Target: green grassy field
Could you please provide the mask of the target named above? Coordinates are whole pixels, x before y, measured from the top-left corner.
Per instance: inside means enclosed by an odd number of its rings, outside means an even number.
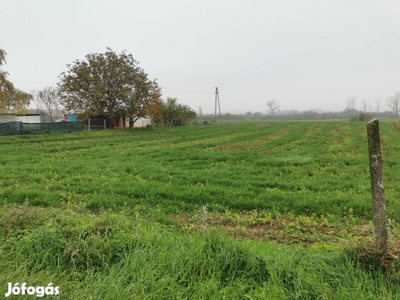
[[[7,293],[7,282],[25,282],[35,286],[53,284],[59,286],[61,299],[394,299],[400,298],[398,262],[393,258],[381,264],[368,256],[368,249],[373,241],[372,212],[365,122],[326,122],[290,122],[244,123],[135,130],[94,131],[61,135],[0,136],[0,256],[0,290]],[[398,247],[398,224],[400,217],[398,190],[400,151],[400,123],[391,121],[381,123],[385,193],[392,248]]]

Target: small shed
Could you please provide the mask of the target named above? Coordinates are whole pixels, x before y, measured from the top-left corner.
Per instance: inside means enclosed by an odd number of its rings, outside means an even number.
[[[143,128],[147,127],[152,126],[152,121],[150,117],[143,117],[145,118],[140,118],[136,120],[137,121],[133,124],[133,128]],[[129,120],[128,120],[126,125],[128,129],[129,127]]]
[[[28,111],[25,115],[8,113],[0,115],[0,122],[13,122],[32,123],[40,123],[41,121],[40,116],[40,112],[35,109],[28,109]]]

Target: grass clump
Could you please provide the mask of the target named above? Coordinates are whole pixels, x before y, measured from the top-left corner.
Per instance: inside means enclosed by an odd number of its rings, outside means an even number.
[[[16,231],[21,231],[28,228],[37,227],[41,226],[45,223],[49,216],[48,209],[41,207],[33,207],[26,204],[21,205],[11,204],[4,206],[0,213],[0,232],[5,235],[10,234]]]

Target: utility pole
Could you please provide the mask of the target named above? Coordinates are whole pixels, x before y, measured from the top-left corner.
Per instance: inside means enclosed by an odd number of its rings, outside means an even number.
[[[219,114],[220,124],[222,123],[221,116],[220,102],[219,98],[219,94],[218,87],[215,87],[216,91],[215,89],[215,113],[214,115],[216,120],[217,118],[217,107],[218,105]]]

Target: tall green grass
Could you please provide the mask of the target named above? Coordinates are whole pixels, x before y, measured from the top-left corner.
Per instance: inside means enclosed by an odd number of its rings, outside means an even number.
[[[380,272],[371,271],[359,264],[357,257],[351,249],[345,251],[333,246],[320,246],[308,248],[265,242],[239,242],[214,231],[207,231],[203,233],[189,233],[179,232],[163,225],[146,221],[138,215],[134,217],[120,213],[107,212],[96,215],[77,210],[78,206],[61,210],[11,205],[5,208],[0,217],[2,231],[0,247],[2,258],[0,262],[0,290],[6,292],[6,282],[27,282],[30,286],[46,285],[50,282],[60,287],[60,299],[395,299],[400,293],[399,278]]]

